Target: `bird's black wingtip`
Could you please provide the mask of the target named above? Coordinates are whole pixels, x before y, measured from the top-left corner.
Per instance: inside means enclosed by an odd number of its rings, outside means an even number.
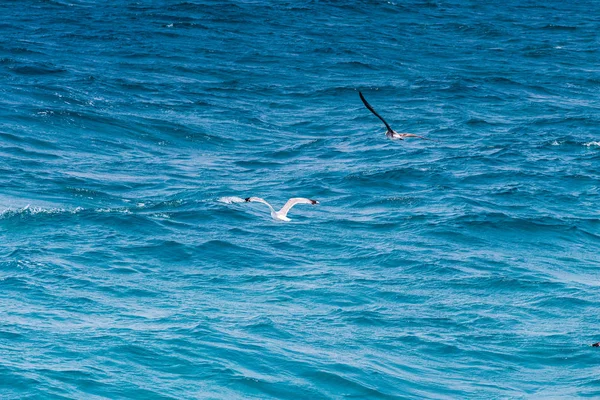
[[[365,106],[370,109],[370,105],[367,101],[362,93],[362,92],[359,91],[359,96],[361,100]]]

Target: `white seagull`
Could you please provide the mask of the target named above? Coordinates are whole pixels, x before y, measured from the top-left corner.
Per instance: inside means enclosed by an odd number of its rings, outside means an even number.
[[[399,133],[392,129],[390,125],[380,116],[366,100],[359,90],[359,95],[362,101],[367,108],[384,123],[387,129],[386,133],[386,137],[393,140],[403,140],[408,137],[415,137],[427,140],[432,140],[425,137],[413,134],[407,133]]]
[[[245,199],[246,202],[258,202],[266,204],[269,208],[271,212],[271,215],[274,219],[284,221],[291,221],[287,216],[287,214],[291,208],[297,204],[319,204],[318,201],[305,198],[290,198],[283,207],[279,211],[275,211],[274,209],[268,202],[261,198],[255,197],[250,197]]]

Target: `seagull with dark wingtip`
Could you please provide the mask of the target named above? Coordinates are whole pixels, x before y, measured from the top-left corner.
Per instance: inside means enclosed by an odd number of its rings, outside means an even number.
[[[381,117],[367,101],[359,90],[359,94],[362,101],[367,108],[369,110],[377,117],[383,122],[387,129],[386,135],[389,139],[396,140],[403,140],[409,137],[415,137],[427,140],[433,140],[419,135],[407,133],[399,133],[392,129],[390,125],[385,121],[383,117]]]
[[[271,215],[274,219],[284,221],[290,221],[290,218],[286,217],[291,208],[298,204],[310,204],[315,205],[320,203],[315,200],[304,198],[290,198],[286,203],[281,209],[280,211],[276,211],[268,202],[261,198],[255,197],[250,197],[245,199],[246,202],[259,202],[264,204],[268,206],[271,212]]]

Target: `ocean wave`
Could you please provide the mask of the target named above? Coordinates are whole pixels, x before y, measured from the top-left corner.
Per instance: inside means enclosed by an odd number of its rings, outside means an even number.
[[[547,30],[566,31],[573,31],[577,29],[577,27],[575,26],[560,25],[554,24],[549,24],[544,26],[541,28]]]
[[[51,64],[32,64],[28,65],[21,65],[9,67],[11,71],[21,75],[30,75],[32,76],[41,75],[58,74],[67,72],[66,68],[57,67]]]
[[[0,219],[6,219],[18,216],[26,216],[30,215],[32,216],[40,214],[45,215],[72,214],[76,214],[85,210],[81,207],[77,207],[70,209],[60,208],[56,208],[32,207],[29,205],[23,206],[25,207],[14,209],[6,209],[0,212]]]
[[[22,217],[44,215],[50,216],[84,214],[108,214],[112,213],[119,214],[125,214],[144,213],[150,216],[166,217],[170,219],[171,215],[167,212],[186,204],[185,200],[171,200],[155,202],[150,201],[142,202],[138,201],[134,205],[127,207],[96,207],[94,208],[78,206],[70,208],[60,207],[44,207],[27,205],[20,208],[10,208],[0,211],[0,220],[18,217]],[[84,189],[83,193],[93,193]],[[241,199],[242,202],[246,201]],[[74,192],[79,193],[79,191]]]
[[[245,199],[239,197],[233,196],[225,196],[227,197],[222,197],[218,199],[218,201],[224,203],[228,204],[235,203],[241,203],[245,202]]]

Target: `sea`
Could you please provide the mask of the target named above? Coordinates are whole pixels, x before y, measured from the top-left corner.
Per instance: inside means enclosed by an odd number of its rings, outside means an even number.
[[[3,0],[0,4],[0,244],[0,399],[543,399],[600,397],[600,349],[590,345],[600,341],[600,19],[597,1],[349,0]],[[272,219],[268,205],[243,199],[261,197],[278,210],[292,196],[318,200],[319,205],[300,204],[291,209],[288,222]],[[359,91],[395,130],[427,137],[393,141],[385,137],[386,126],[362,104]]]

